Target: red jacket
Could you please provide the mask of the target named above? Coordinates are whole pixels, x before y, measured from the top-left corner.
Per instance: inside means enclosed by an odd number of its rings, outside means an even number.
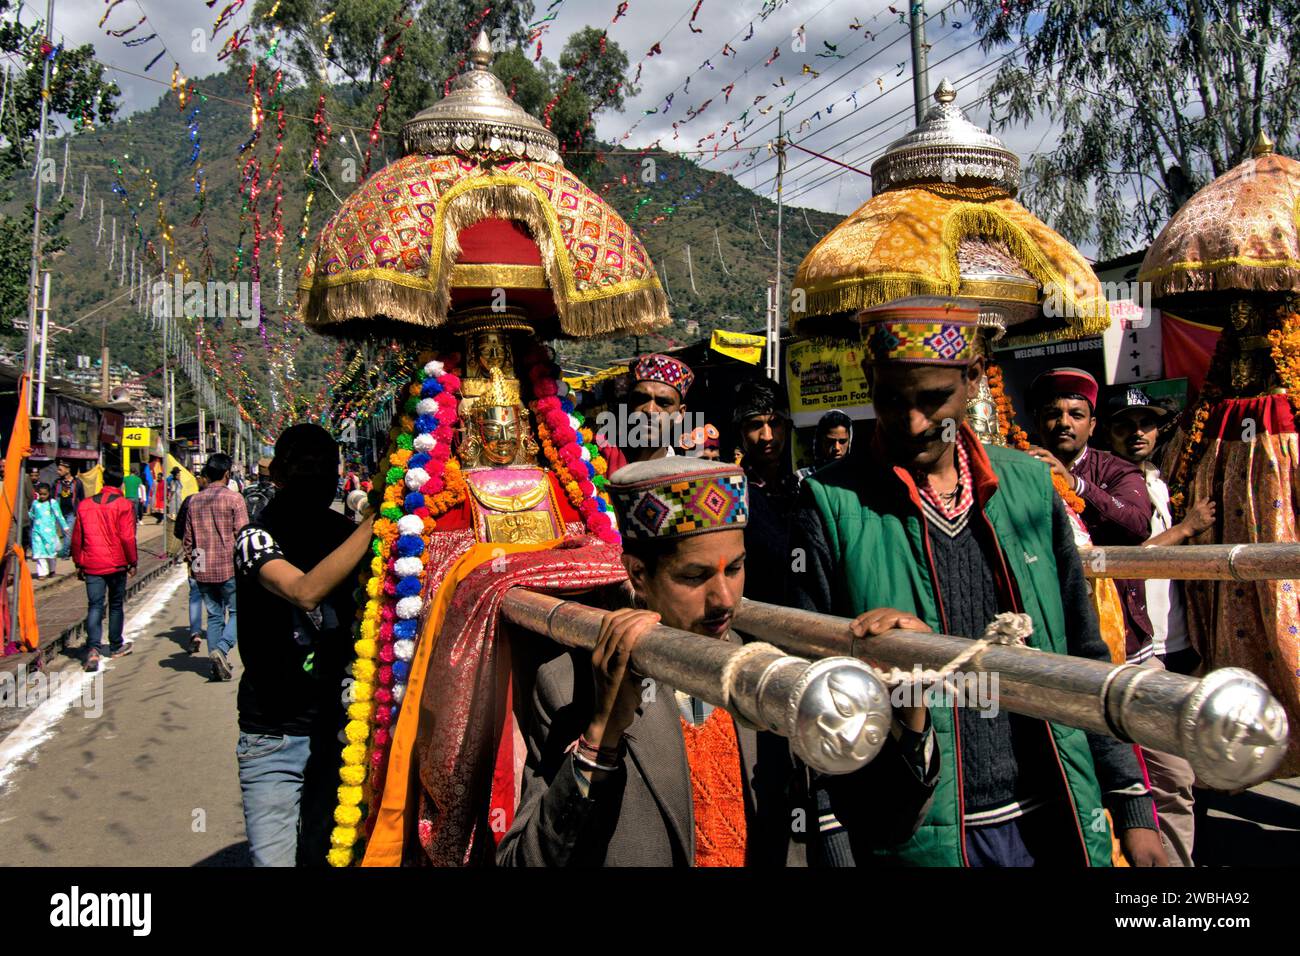
[[[125,499],[120,488],[106,486],[100,493],[81,502],[77,510],[77,519],[74,526],[71,547],[72,556],[77,569],[89,575],[106,575],[122,571],[137,564],[136,525],[133,505]]]

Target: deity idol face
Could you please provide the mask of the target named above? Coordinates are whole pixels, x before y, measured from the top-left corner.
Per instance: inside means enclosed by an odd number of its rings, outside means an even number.
[[[510,359],[510,350],[508,338],[504,334],[497,332],[484,332],[477,337],[476,344],[477,359],[484,372],[490,374],[492,369],[498,368],[508,373],[510,370],[507,366]]]
[[[518,454],[521,437],[521,424],[518,409],[512,406],[485,406],[475,412],[475,422],[483,458],[493,464],[503,465],[513,462]]]

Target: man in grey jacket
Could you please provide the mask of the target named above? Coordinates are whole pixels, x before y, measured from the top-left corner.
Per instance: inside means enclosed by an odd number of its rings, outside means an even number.
[[[628,663],[639,636],[659,623],[721,640],[740,642],[730,626],[744,587],[748,488],[741,468],[678,456],[629,465],[614,476],[610,486],[624,539],[624,563],[641,608],[609,612],[594,652],[562,651],[519,675],[520,724],[528,748],[521,798],[514,822],[498,848],[497,864],[512,866],[815,866],[825,859],[805,768],[794,758],[784,737],[743,727],[725,711],[630,672]],[[898,709],[889,742],[874,762],[841,781],[878,812],[869,815],[872,838],[887,844],[910,836],[927,813],[939,767],[925,708]],[[874,634],[893,627],[928,629],[914,618],[881,608],[866,626]]]

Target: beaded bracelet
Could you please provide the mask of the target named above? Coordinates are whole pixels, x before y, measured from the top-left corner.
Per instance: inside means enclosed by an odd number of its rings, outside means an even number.
[[[591,771],[598,771],[610,773],[615,772],[620,768],[616,765],[605,765],[589,759],[579,752],[574,752],[573,756],[575,763],[584,769]]]

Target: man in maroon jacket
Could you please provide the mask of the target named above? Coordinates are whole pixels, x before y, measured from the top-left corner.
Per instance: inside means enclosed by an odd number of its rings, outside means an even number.
[[[1099,390],[1096,380],[1082,369],[1058,368],[1040,374],[1030,385],[1029,399],[1044,447],[1032,446],[1029,453],[1048,464],[1055,473],[1063,475],[1086,504],[1081,517],[1095,545],[1140,545],[1149,538],[1153,510],[1143,475],[1136,466],[1111,453],[1087,445],[1096,427],[1095,408]],[[1152,656],[1152,628],[1146,608],[1144,580],[1114,580],[1123,602],[1126,628],[1126,653],[1129,663],[1141,663]]]
[[[93,671],[99,668],[105,598],[109,609],[109,654],[115,658],[132,652],[129,644],[123,644],[123,625],[126,578],[137,573],[136,527],[134,505],[126,500],[122,493],[123,473],[118,467],[109,466],[104,469],[102,491],[80,503],[73,529],[71,551],[79,578],[85,581],[88,601],[85,670]]]

